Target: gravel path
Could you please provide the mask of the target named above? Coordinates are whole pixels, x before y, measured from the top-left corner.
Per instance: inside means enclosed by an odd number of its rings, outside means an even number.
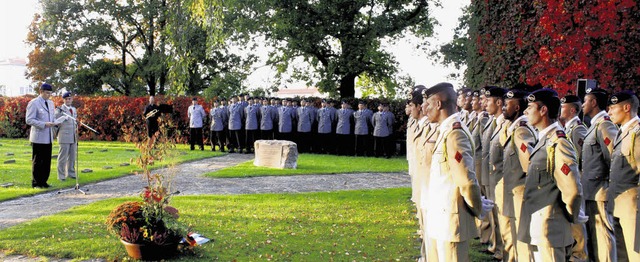
[[[366,173],[323,175],[274,176],[244,178],[213,178],[201,176],[203,174],[253,159],[253,155],[229,154],[224,156],[205,159],[178,165],[173,170],[167,169],[161,169],[156,172],[181,172],[174,179],[174,190],[179,190],[181,195],[222,194],[239,194],[301,192],[313,192],[343,190],[410,187],[410,177],[404,173]],[[117,197],[138,195],[145,185],[140,177],[132,175],[106,181],[80,186],[82,190],[86,191],[86,196],[72,189],[58,191],[54,191],[33,196],[0,202],[0,229],[8,227],[36,218],[57,213],[75,206],[87,204],[104,199]],[[22,262],[31,261],[41,261],[43,258],[31,258],[23,256],[6,256],[0,251],[0,261]],[[70,261],[54,259],[47,258],[48,261]]]

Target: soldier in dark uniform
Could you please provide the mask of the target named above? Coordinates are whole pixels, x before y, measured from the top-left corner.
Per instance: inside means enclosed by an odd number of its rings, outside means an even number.
[[[525,113],[529,119],[529,123],[538,130],[538,142],[531,152],[530,161],[525,182],[524,195],[518,230],[518,240],[528,244],[532,261],[568,261],[571,254],[571,247],[574,242],[571,230],[571,223],[585,222],[586,218],[579,215],[582,201],[582,189],[575,150],[557,122],[560,108],[560,100],[556,92],[552,89],[544,88],[533,92],[527,98],[529,103]]]
[[[582,107],[582,104],[580,98],[574,95],[567,95],[561,99],[561,111],[559,119],[560,124],[562,125],[569,140],[573,146],[576,152],[579,165],[581,165],[583,143],[587,132],[587,128],[578,117]],[[572,223],[572,229],[573,235],[576,242],[572,249],[572,258],[576,261],[585,261],[588,259],[585,235],[586,235],[586,229],[585,224]],[[584,215],[584,202],[580,210]]]
[[[640,138],[640,119],[638,115],[639,99],[632,91],[623,91],[612,95],[610,99],[609,114],[613,123],[621,126],[618,134],[613,144],[613,150],[610,174],[610,181],[607,196],[607,208],[609,212],[613,212],[615,223],[615,234],[619,261],[640,261],[640,229],[638,212],[640,212],[638,207],[640,194]]]
[[[606,195],[609,185],[609,172],[611,164],[611,155],[613,151],[613,143],[618,133],[618,128],[610,119],[606,111],[608,100],[608,93],[602,89],[588,89],[582,107],[585,116],[590,118],[591,124],[584,139],[582,151],[582,176],[581,180],[585,202],[585,213],[589,219],[586,224],[587,242],[587,248],[590,261],[617,261],[616,240],[614,234],[613,217],[606,209]]]
[[[158,124],[158,117],[160,116],[159,107],[155,102],[155,100],[154,96],[150,96],[149,99],[149,104],[145,106],[143,114],[143,116],[145,116],[147,126],[148,136],[148,137],[152,137],[158,130],[159,129]]]

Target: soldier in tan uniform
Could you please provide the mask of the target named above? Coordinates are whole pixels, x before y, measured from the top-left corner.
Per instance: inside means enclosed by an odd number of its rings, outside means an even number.
[[[466,124],[469,120],[469,113],[470,115],[469,107],[467,103],[467,94],[470,93],[471,89],[467,88],[463,88],[457,91],[457,95],[456,104],[459,109],[459,113],[462,123],[466,125]]]
[[[469,240],[475,237],[477,233],[474,220],[476,216],[481,216],[492,206],[483,209],[483,202],[473,168],[473,149],[469,131],[462,123],[456,111],[456,94],[451,84],[447,83],[440,83],[428,89],[426,93],[426,110],[429,121],[439,123],[439,132],[435,145],[431,164],[427,194],[427,228],[429,239],[428,261],[469,261]]]
[[[76,170],[75,168],[77,152],[77,122],[73,119],[77,119],[77,109],[72,106],[73,100],[73,95],[69,92],[65,92],[62,96],[64,103],[60,106],[56,107],[55,112],[55,117],[56,119],[64,117],[64,121],[60,123],[55,131],[59,145],[57,168],[58,179],[64,182],[67,178],[76,179]]]
[[[582,183],[585,202],[585,213],[589,219],[586,224],[586,229],[587,248],[590,261],[616,261],[616,240],[614,236],[613,217],[605,208],[606,204],[606,193],[609,186],[609,172],[611,164],[611,155],[613,151],[613,143],[619,129],[610,119],[606,111],[608,100],[608,93],[602,89],[588,89],[582,107],[585,116],[590,116],[591,124],[584,139],[582,153]]]
[[[587,128],[578,117],[582,107],[581,101],[579,97],[574,95],[567,95],[561,99],[561,111],[559,119],[560,124],[562,125],[568,138],[577,154],[577,157],[580,170],[581,164],[583,143],[587,132]],[[572,251],[571,261],[577,262],[588,260],[587,250],[585,237],[586,233],[586,229],[585,224],[572,223],[572,232],[575,242]],[[584,216],[584,201],[581,207],[581,211]]]
[[[640,158],[640,121],[638,117],[638,109],[639,105],[638,98],[635,94],[629,91],[623,91],[612,95],[610,99],[609,114],[613,123],[621,125],[618,135],[614,141],[610,175],[610,182],[607,194],[607,209],[613,212],[614,219],[619,223],[615,223],[615,235],[618,242],[618,261],[640,261],[640,238],[639,225],[640,221],[638,204],[639,192]]]
[[[487,109],[488,113],[496,117],[496,126],[491,135],[488,146],[489,146],[489,199],[495,202],[496,206],[493,211],[493,218],[496,223],[495,231],[496,237],[496,246],[493,258],[502,259],[505,246],[505,242],[503,230],[499,215],[502,211],[500,209],[503,205],[503,155],[504,148],[503,145],[506,139],[506,130],[510,123],[505,117],[503,113],[504,99],[504,95],[500,97],[491,97],[487,103]]]
[[[582,190],[575,151],[562,129],[557,122],[560,106],[560,100],[556,92],[552,89],[544,88],[533,92],[527,98],[529,103],[525,113],[529,119],[529,123],[538,130],[538,141],[531,153],[529,165],[525,181],[524,196],[518,230],[518,240],[528,244],[531,255],[531,261],[567,261],[571,254],[571,248],[574,241],[571,231],[571,224],[587,218],[578,216],[582,200]]]
[[[483,88],[481,90],[473,90],[471,104],[473,112],[471,113],[474,117],[468,127],[471,134],[474,145],[474,164],[477,178],[480,185],[482,185],[481,181],[482,155],[482,135],[487,127],[489,120],[489,114],[484,109],[484,94],[487,89]],[[481,243],[487,243],[490,241],[491,233],[491,225],[488,217],[485,217],[481,220],[477,220],[476,223]],[[481,187],[481,194],[486,197],[483,187]]]
[[[527,106],[526,96],[530,93],[524,90],[513,88],[505,96],[505,104],[503,112],[504,118],[511,123],[506,129],[506,140],[503,146],[504,150],[503,167],[503,201],[501,206],[498,206],[500,227],[505,246],[503,255],[504,257],[503,261],[527,261],[529,258],[528,246],[520,241],[519,247],[517,244],[517,222],[520,218],[520,214],[523,196],[524,186],[530,153],[536,142],[536,133],[533,128],[528,123],[528,118],[523,114]]]

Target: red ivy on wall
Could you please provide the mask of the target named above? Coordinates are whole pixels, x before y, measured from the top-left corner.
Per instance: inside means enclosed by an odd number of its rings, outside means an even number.
[[[638,2],[631,0],[592,1],[581,0],[577,1],[563,0],[526,1],[507,0],[483,1],[471,0],[472,19],[469,34],[473,43],[471,59],[477,59],[484,70],[476,71],[476,75],[467,75],[469,83],[482,84],[501,84],[507,86],[522,82],[554,87],[560,94],[574,92],[577,78],[596,79],[601,87],[617,90],[622,89],[637,89],[640,83],[640,20]],[[470,61],[470,65],[479,64]]]

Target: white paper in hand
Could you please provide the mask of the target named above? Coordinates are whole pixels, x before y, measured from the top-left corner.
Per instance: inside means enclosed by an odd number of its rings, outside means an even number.
[[[581,224],[583,224],[587,222],[588,220],[588,216],[586,216],[583,209],[581,208],[580,207],[580,211],[578,215],[576,223]]]
[[[494,202],[488,199],[487,199],[483,196],[481,197],[482,205],[482,210],[480,215],[478,218],[482,220],[493,208],[495,206]]]
[[[68,116],[64,115],[60,117],[55,120],[54,123],[56,125],[58,125],[68,119]]]

